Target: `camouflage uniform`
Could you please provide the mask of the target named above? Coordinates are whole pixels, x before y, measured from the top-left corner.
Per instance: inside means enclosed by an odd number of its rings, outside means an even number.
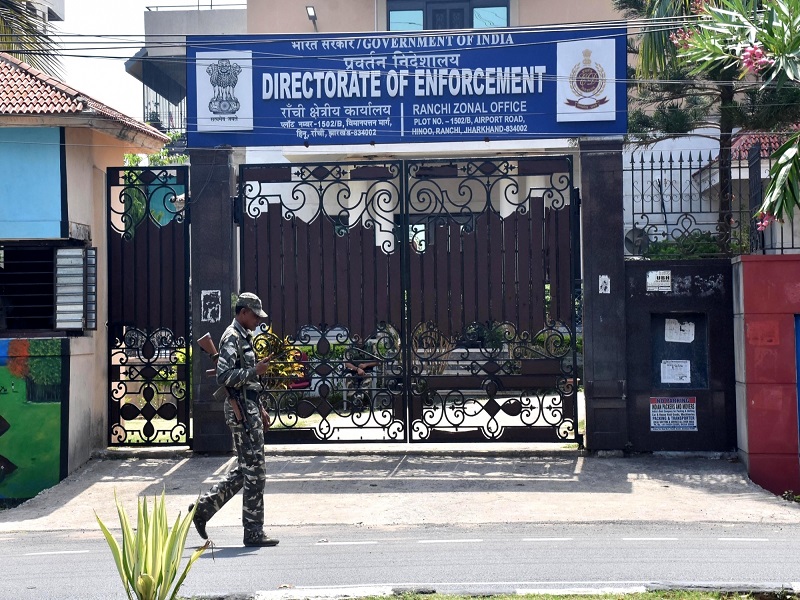
[[[229,400],[224,403],[225,419],[232,432],[239,464],[228,473],[224,480],[216,484],[198,500],[196,515],[207,521],[243,487],[243,523],[245,540],[262,534],[264,518],[264,490],[266,473],[264,447],[264,435],[259,408],[258,393],[260,389],[255,369],[256,359],[252,344],[251,334],[234,319],[222,335],[216,373],[218,384],[237,389],[244,397],[245,417],[249,426],[249,433],[245,432],[243,424],[237,421]],[[242,365],[239,360],[239,348],[241,346]]]

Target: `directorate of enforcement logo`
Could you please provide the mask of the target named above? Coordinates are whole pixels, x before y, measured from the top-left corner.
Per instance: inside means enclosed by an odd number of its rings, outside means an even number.
[[[584,59],[573,67],[569,78],[570,88],[578,98],[566,99],[565,104],[583,110],[592,110],[608,102],[608,97],[600,97],[605,89],[606,85],[605,71],[599,63],[591,61],[592,50],[586,49],[582,52]]]

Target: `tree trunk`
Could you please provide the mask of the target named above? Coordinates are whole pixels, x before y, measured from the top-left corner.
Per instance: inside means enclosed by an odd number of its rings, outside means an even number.
[[[720,98],[721,102],[720,123],[719,183],[718,237],[721,250],[728,253],[731,247],[732,197],[732,134],[734,123],[732,112],[734,108],[734,88],[732,84],[720,84]]]

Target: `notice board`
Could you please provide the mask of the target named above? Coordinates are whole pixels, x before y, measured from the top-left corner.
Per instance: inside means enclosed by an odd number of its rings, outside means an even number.
[[[708,389],[708,334],[707,317],[705,313],[664,313],[662,314],[651,314],[652,389]]]

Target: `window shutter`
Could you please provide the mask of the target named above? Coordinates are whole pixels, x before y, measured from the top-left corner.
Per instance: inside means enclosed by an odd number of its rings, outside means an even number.
[[[55,328],[61,330],[71,330],[96,329],[96,297],[97,275],[97,259],[96,248],[81,248],[67,247],[56,249],[56,275],[55,279],[56,295]]]
[[[86,256],[86,271],[87,275],[86,284],[85,302],[86,310],[86,318],[85,329],[93,330],[97,329],[97,247],[85,248]]]

